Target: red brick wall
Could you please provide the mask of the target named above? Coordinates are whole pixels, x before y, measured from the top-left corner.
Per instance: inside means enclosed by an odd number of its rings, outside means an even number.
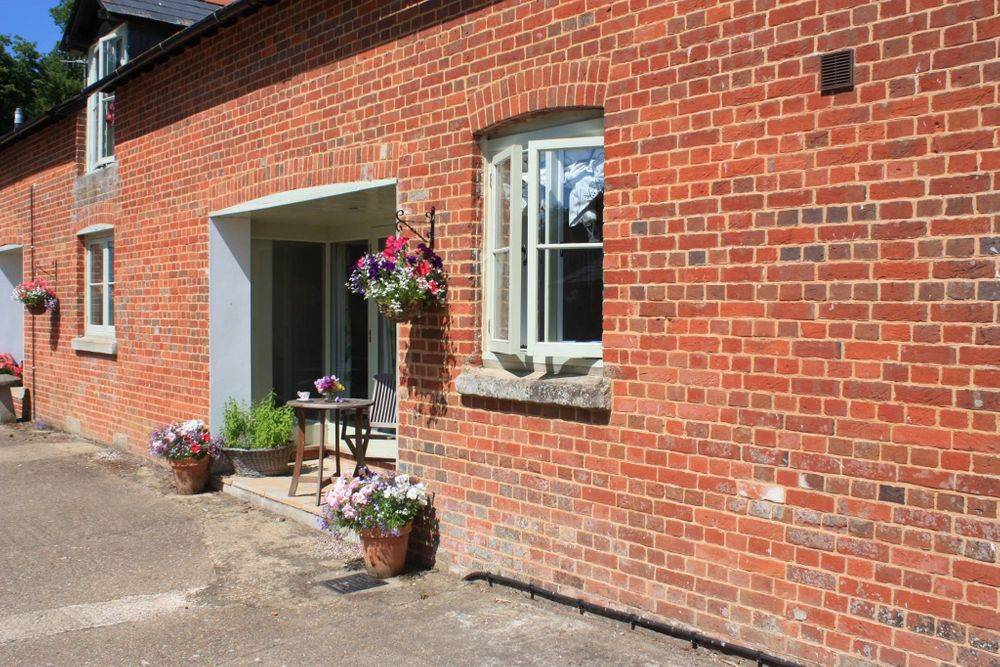
[[[894,664],[995,663],[1000,639],[996,564],[1000,385],[1000,224],[997,217],[998,32],[995,1],[613,2],[346,3],[300,0],[271,7],[123,87],[118,94],[119,178],[116,201],[69,205],[71,164],[17,177],[7,154],[0,202],[19,201],[26,183],[42,179],[53,194],[44,251],[58,258],[72,289],[81,256],[69,229],[94,215],[116,217],[120,352],[116,360],[74,356],[65,337],[78,325],[79,300],[66,291],[59,337],[38,350],[39,414],[60,423],[73,416],[86,433],[139,448],[148,429],[167,418],[207,415],[207,212],[266,194],[323,183],[395,176],[401,205],[417,214],[433,203],[441,212],[440,243],[453,284],[447,316],[401,332],[402,463],[435,489],[441,551],[459,569],[490,569],[697,626],[705,632],[811,662],[834,663],[841,654]],[[605,363],[614,380],[613,410],[602,413],[458,397],[453,377],[479,356],[480,177],[474,132],[522,113],[603,104],[607,128]],[[854,92],[818,95],[818,52],[855,47],[858,84]],[[52,128],[5,154],[24,151],[61,131]],[[4,205],[0,236],[15,224]]]

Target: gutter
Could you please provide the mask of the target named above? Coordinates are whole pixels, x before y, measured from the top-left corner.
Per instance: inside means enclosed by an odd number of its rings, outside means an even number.
[[[88,86],[72,98],[54,107],[37,118],[18,129],[0,137],[1,149],[42,128],[77,111],[85,106],[86,100],[93,93],[110,90],[152,69],[216,33],[221,28],[226,27],[266,6],[274,5],[282,0],[235,0],[229,4],[221,7],[196,23],[172,35],[141,54],[103,79]]]
[[[693,648],[701,647],[755,661],[758,666],[767,665],[777,667],[799,667],[798,663],[755,649],[732,643],[677,626],[656,621],[630,613],[591,603],[580,598],[575,598],[554,592],[504,576],[480,571],[471,573],[462,578],[466,581],[486,581],[491,587],[495,583],[528,593],[533,600],[536,596],[579,610],[581,615],[587,612],[627,624],[633,629],[639,627],[690,642]]]

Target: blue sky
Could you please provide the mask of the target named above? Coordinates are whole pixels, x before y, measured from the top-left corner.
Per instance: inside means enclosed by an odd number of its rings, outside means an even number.
[[[56,4],[56,0],[0,0],[0,34],[20,35],[30,41],[36,42],[40,51],[44,53],[51,49],[61,36],[50,16],[48,10]]]

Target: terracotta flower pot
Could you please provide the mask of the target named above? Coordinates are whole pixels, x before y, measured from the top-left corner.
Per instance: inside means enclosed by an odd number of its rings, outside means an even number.
[[[171,460],[174,476],[175,485],[178,495],[189,495],[198,493],[202,491],[208,479],[210,462],[210,456],[205,456],[200,459],[189,458],[176,460]]]
[[[399,535],[388,535],[378,531],[359,531],[359,535],[363,549],[363,559],[366,570],[371,575],[378,578],[386,578],[398,575],[404,569],[410,535],[413,522],[409,522],[399,530]]]

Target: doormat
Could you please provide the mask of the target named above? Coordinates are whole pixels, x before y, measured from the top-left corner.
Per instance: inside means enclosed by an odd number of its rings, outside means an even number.
[[[323,585],[339,595],[345,595],[379,587],[387,585],[387,582],[371,576],[366,573],[357,573],[322,582]]]

